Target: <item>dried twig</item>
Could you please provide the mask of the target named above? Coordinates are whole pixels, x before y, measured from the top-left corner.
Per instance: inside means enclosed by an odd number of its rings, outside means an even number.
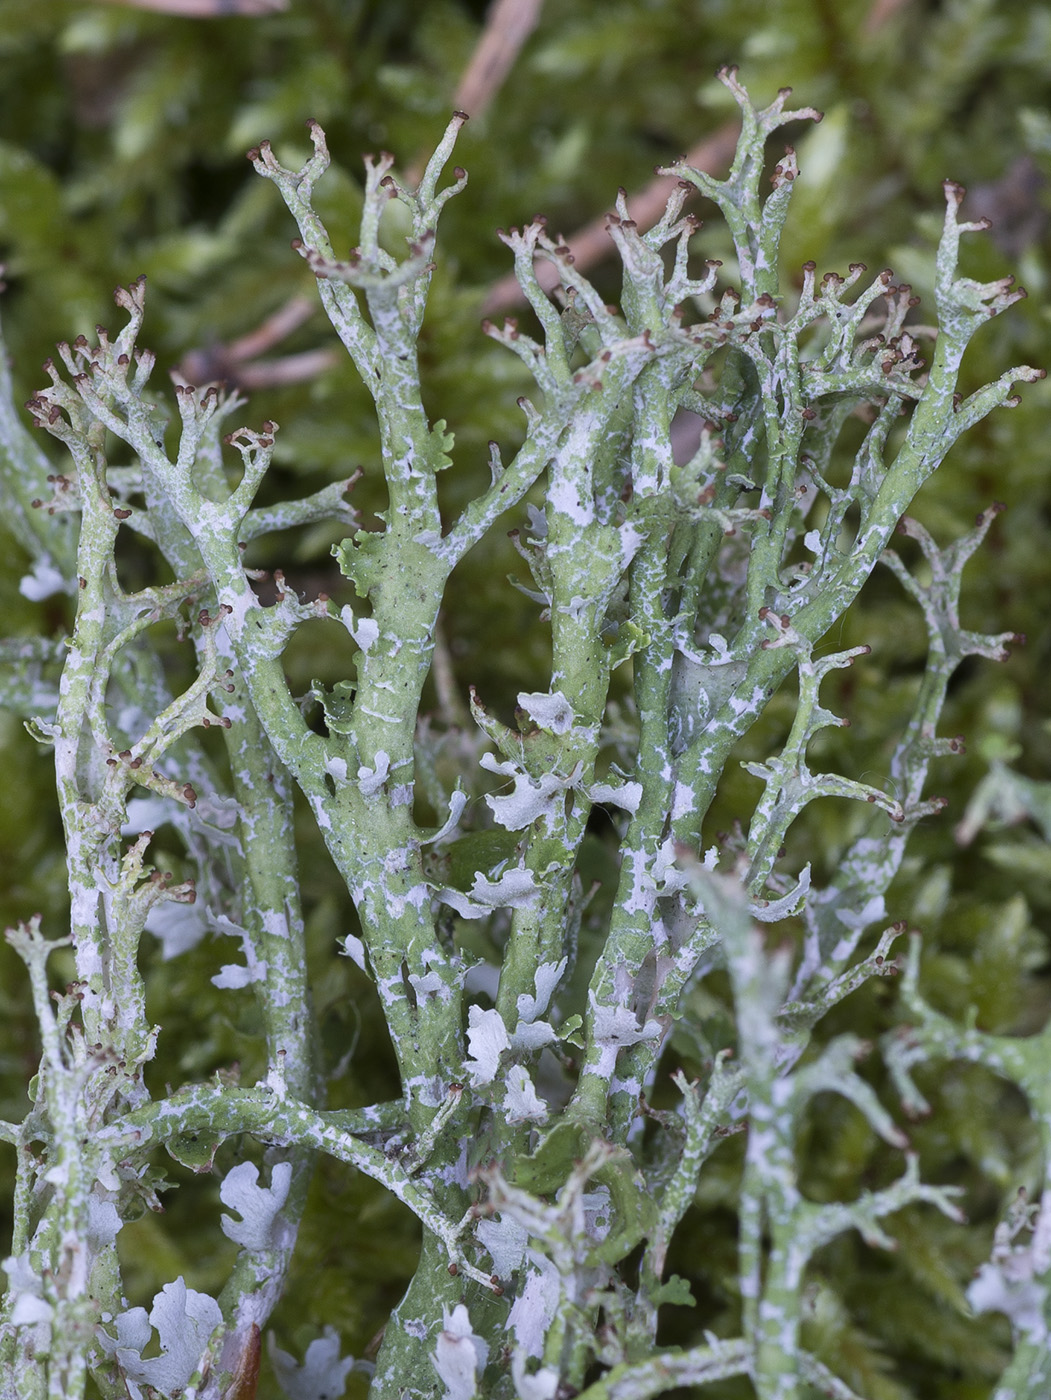
[[[713,173],[732,159],[741,126],[734,119],[726,123],[691,149],[685,159],[694,168]],[[606,230],[607,219],[605,213],[563,240],[570,249],[577,269],[583,272],[614,251],[614,245]],[[669,197],[677,182],[675,177],[657,176],[641,191],[629,197],[627,203],[630,218],[642,229],[654,224],[664,211]],[[513,272],[491,286],[483,307],[485,315],[524,302],[524,295]],[[537,268],[538,279],[545,290],[552,290],[558,281],[557,268],[545,262]]]
[[[288,9],[289,0],[109,0],[109,3],[117,3],[140,9],[188,18],[212,18],[234,16],[260,16]]]
[[[489,105],[508,75],[524,43],[538,22],[543,0],[494,0],[487,13],[483,31],[460,81],[453,100],[454,109],[466,112],[473,117],[479,117]]]
[[[200,385],[221,380],[247,390],[300,382],[315,377],[337,361],[337,353],[327,349],[315,349],[266,361],[257,359],[302,325],[317,309],[315,303],[305,296],[298,295],[291,298],[255,330],[227,344],[189,351],[179,368],[179,376],[187,383]]]
[[[910,0],[874,0],[862,27],[863,34],[867,37],[874,34],[891,18],[908,4]]]

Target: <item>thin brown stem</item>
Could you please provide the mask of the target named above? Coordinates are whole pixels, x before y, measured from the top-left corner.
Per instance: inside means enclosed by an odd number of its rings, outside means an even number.
[[[607,232],[607,217],[604,213],[564,240],[572,254],[575,268],[583,273],[616,250]],[[727,165],[733,157],[740,129],[739,122],[733,120],[726,123],[691,149],[685,159],[690,166],[710,174]],[[668,200],[678,181],[673,176],[657,176],[642,190],[630,196],[627,203],[629,217],[642,229],[650,227],[664,214]],[[524,302],[524,295],[515,275],[509,274],[492,285],[483,306],[483,313],[487,315]],[[536,268],[539,283],[548,292],[558,283],[558,269],[545,261]]]

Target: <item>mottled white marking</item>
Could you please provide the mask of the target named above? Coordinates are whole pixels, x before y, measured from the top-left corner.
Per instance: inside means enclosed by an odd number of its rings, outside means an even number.
[[[553,693],[539,692],[520,692],[517,696],[518,705],[531,718],[538,728],[556,735],[561,735],[571,731],[575,718],[574,709],[561,690]]]
[[[628,781],[618,784],[598,783],[591,786],[588,793],[594,803],[617,806],[632,815],[636,813],[643,794],[642,784],[635,781]]]
[[[271,1171],[271,1186],[262,1188],[258,1183],[260,1171],[252,1162],[244,1161],[231,1168],[227,1173],[220,1188],[220,1200],[243,1217],[240,1222],[224,1214],[219,1222],[225,1235],[243,1248],[257,1253],[280,1248],[291,1234],[291,1228],[282,1218],[280,1213],[287,1198],[291,1182],[292,1164],[286,1161],[275,1163]]]
[[[506,1089],[503,1100],[503,1111],[508,1121],[513,1122],[530,1121],[540,1123],[548,1118],[548,1108],[538,1096],[531,1077],[523,1065],[513,1065],[509,1070],[506,1077]]]
[[[346,934],[343,941],[343,949],[346,954],[363,972],[367,972],[364,942],[354,934]]]
[[[383,785],[386,780],[390,770],[390,759],[386,751],[381,749],[375,754],[375,767],[360,766],[357,771],[358,785],[362,796],[369,797],[375,794]]]
[[[495,1009],[483,1010],[476,1006],[470,1006],[467,1034],[469,1053],[463,1064],[468,1072],[473,1086],[478,1087],[492,1082],[496,1075],[502,1053],[511,1047],[511,1039],[500,1013]]]
[[[438,1338],[432,1360],[447,1390],[442,1400],[473,1400],[477,1393],[476,1374],[484,1368],[488,1355],[488,1345],[472,1329],[467,1307],[459,1303],[451,1313],[443,1307],[444,1327]]]
[[[463,918],[474,919],[488,916],[494,909],[504,907],[529,907],[539,894],[539,889],[531,872],[523,868],[514,868],[505,872],[495,881],[491,881],[480,872],[476,872],[473,886],[467,895],[449,888],[441,889],[438,893],[439,900],[455,909]]]
[[[521,1352],[528,1357],[542,1357],[547,1332],[561,1301],[561,1286],[559,1274],[553,1262],[531,1248],[527,1253],[530,1265],[526,1280],[513,1305],[508,1320],[508,1330],[512,1333]]]

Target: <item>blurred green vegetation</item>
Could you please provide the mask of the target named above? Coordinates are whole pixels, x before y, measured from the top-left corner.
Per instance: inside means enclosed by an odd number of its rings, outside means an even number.
[[[542,212],[567,235],[734,115],[713,69],[733,61],[758,100],[789,84],[827,118],[797,134],[801,173],[786,241],[786,285],[806,258],[824,269],[889,265],[929,303],[943,177],[971,184],[975,211],[994,218],[992,236],[967,240],[966,271],[984,279],[1016,270],[1031,296],[981,334],[964,369],[970,387],[1017,363],[1051,363],[1048,220],[1051,173],[1051,5],[1019,0],[578,0],[549,5],[487,112],[469,124],[456,151],[471,181],[443,217],[439,264],[421,352],[429,405],[457,434],[457,468],[442,482],[452,509],[487,479],[486,440],[512,446],[519,431],[520,366],[478,332],[486,291],[511,265],[494,231]],[[250,333],[295,294],[313,295],[311,275],[287,245],[294,231],[274,189],[252,173],[243,152],[268,137],[287,164],[306,153],[305,119],[324,125],[335,164],[320,188],[320,212],[348,245],[360,196],[361,153],[387,147],[408,167],[437,139],[485,18],[484,0],[297,0],[270,16],[193,19],[71,0],[4,0],[0,10],[0,250],[9,286],[1,305],[19,400],[31,393],[54,343],[115,320],[109,289],[145,271],[150,284],[147,336],[163,370]],[[958,850],[952,830],[992,758],[1036,779],[1051,778],[1046,678],[1051,668],[1051,547],[1046,436],[1051,380],[957,445],[914,509],[942,544],[963,532],[993,499],[1007,505],[965,578],[964,625],[1028,634],[1007,664],[970,663],[956,676],[943,732],[967,737],[967,756],[937,762],[933,783],[950,807],[918,830],[889,911],[924,930],[926,993],[938,1008],[1003,1033],[1030,1031],[1048,1016],[1049,862],[1032,826],[1013,826]],[[1007,1200],[1041,1173],[1025,1103],[1017,1093],[971,1067],[940,1065],[922,1083],[935,1112],[910,1130],[927,1179],[964,1187],[967,1229],[921,1209],[896,1222],[902,1248],[883,1258],[850,1236],[825,1249],[811,1273],[809,1345],[868,1400],[978,1400],[988,1394],[1010,1342],[1002,1318],[969,1316],[963,1292]],[[413,1270],[416,1227],[396,1203],[336,1163],[320,1167],[286,1300],[273,1319],[281,1345],[301,1349],[326,1321],[361,1356]],[[821,762],[857,776],[880,774],[922,667],[923,627],[890,574],[876,575],[830,646],[871,644],[874,655],[825,689],[853,728],[822,735]],[[352,911],[304,811],[299,825],[316,998],[335,1107],[356,1105],[397,1092],[384,1030],[364,977],[331,952]],[[369,402],[344,359],[303,382],[253,390],[244,419],[280,422],[275,496],[366,468],[354,498],[367,517],[383,506]],[[546,687],[544,634],[534,606],[502,582],[516,560],[502,536],[480,547],[453,584],[444,623],[458,683],[507,708],[520,688]],[[156,1082],[203,1076],[237,1059],[251,1075],[261,1046],[249,992],[218,994],[208,981],[222,954],[210,943],[169,964],[152,945],[143,955],[154,1018],[163,1025]],[[0,806],[0,915],[6,924],[39,910],[54,934],[64,924],[64,869],[48,759],[13,720],[0,718],[5,800]],[[712,1162],[669,1264],[693,1281],[697,1309],[668,1308],[666,1341],[684,1342],[738,1326],[734,1246],[739,1154],[730,1140]],[[221,1275],[216,1180],[205,1176],[169,1196],[171,1215],[138,1221],[119,1238],[136,1304],[175,1274],[212,1289]],[[799,1142],[805,1187],[817,1199],[843,1198],[898,1174],[901,1157],[876,1139],[851,1105],[828,1102]],[[21,1118],[36,1043],[23,972],[6,946],[0,949],[0,1117]],[[293,582],[341,596],[326,537],[316,531],[260,549],[256,563],[283,566]],[[832,869],[862,815],[831,802],[816,805],[790,839],[823,869]],[[62,629],[61,607],[28,603],[16,590],[25,561],[9,543],[0,573],[5,635]],[[875,1038],[896,1021],[892,983],[862,988],[821,1028]],[[729,770],[712,830],[746,814],[755,780]],[[742,758],[785,735],[794,710],[790,693],[777,697]],[[318,313],[270,353],[280,355],[334,344]],[[697,992],[689,1022],[716,1029],[727,1008],[717,985]],[[301,646],[289,664],[303,689],[333,663]],[[714,224],[695,246],[732,267],[724,233]],[[697,1073],[697,1040],[683,1033],[671,1051]],[[7,1209],[12,1161],[0,1153],[0,1214]],[[612,300],[618,288],[609,262],[593,274]],[[728,1400],[748,1390],[730,1384],[703,1393]],[[610,867],[596,840],[595,871]],[[872,1078],[891,1103],[874,1057]]]

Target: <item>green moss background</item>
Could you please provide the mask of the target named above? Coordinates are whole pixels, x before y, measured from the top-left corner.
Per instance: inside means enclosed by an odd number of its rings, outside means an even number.
[[[1030,297],[981,334],[964,369],[968,388],[1018,363],[1050,364],[1051,5],[1010,0],[550,0],[508,79],[456,148],[471,183],[446,212],[422,354],[429,406],[456,430],[459,466],[444,482],[452,506],[487,478],[486,440],[512,443],[518,431],[519,365],[479,333],[487,290],[511,265],[494,231],[542,212],[568,235],[733,116],[730,97],[712,76],[719,62],[737,62],[753,96],[765,102],[783,85],[826,113],[823,124],[798,130],[800,174],[786,244],[786,277],[811,257],[821,270],[890,266],[928,302],[945,176],[970,185],[975,212],[994,217],[992,236],[968,241],[965,271],[986,278],[1016,270]],[[187,19],[116,4],[2,0],[0,4],[0,253],[9,287],[0,303],[19,402],[31,393],[53,344],[114,320],[110,290],[145,271],[150,285],[147,338],[165,369],[242,337],[314,280],[288,245],[293,229],[274,188],[254,175],[243,152],[268,137],[288,165],[307,152],[306,118],[325,126],[335,165],[321,186],[320,209],[331,230],[350,229],[360,201],[361,153],[386,148],[410,166],[439,135],[486,15],[485,0],[296,0],[272,15]],[[943,732],[967,737],[967,756],[938,762],[933,783],[950,807],[919,830],[889,909],[925,932],[925,992],[938,1008],[997,1032],[1026,1033],[1048,1018],[1051,857],[1044,832],[1024,821],[959,848],[952,832],[993,758],[1036,780],[1051,780],[1047,679],[1051,672],[1051,473],[1047,451],[1051,380],[960,442],[914,509],[942,544],[964,531],[993,499],[1007,505],[965,579],[964,625],[1028,635],[1007,664],[969,663],[956,677]],[[927,1180],[963,1186],[967,1228],[920,1209],[896,1222],[899,1251],[877,1256],[851,1235],[826,1249],[812,1273],[808,1345],[867,1400],[980,1400],[989,1394],[1010,1342],[1003,1319],[970,1317],[963,1293],[1008,1199],[1041,1172],[1024,1100],[977,1069],[944,1065],[926,1075],[932,1117],[909,1128]],[[287,1296],[273,1323],[283,1346],[300,1351],[329,1322],[356,1356],[365,1353],[414,1267],[415,1223],[376,1187],[331,1162],[318,1171]],[[332,947],[352,913],[304,812],[302,860],[317,1004],[334,1108],[394,1095],[393,1062],[368,984]],[[873,646],[873,657],[844,676],[837,704],[853,726],[824,738],[823,761],[855,776],[880,773],[922,667],[923,625],[888,574],[875,576],[833,644]],[[382,507],[369,402],[342,358],[304,382],[252,391],[244,420],[280,422],[275,495],[366,468],[354,500],[366,515]],[[544,685],[545,639],[532,606],[502,582],[515,560],[502,536],[480,548],[456,578],[444,621],[458,681],[505,707],[520,688]],[[64,870],[48,760],[14,719],[0,716],[0,919],[5,925],[39,910],[53,933],[64,926]],[[173,963],[145,950],[152,1016],[163,1025],[157,1081],[202,1077],[235,1060],[251,1076],[262,1046],[248,993],[219,995],[209,981],[221,954],[208,943]],[[148,1215],[119,1236],[133,1304],[176,1275],[214,1292],[227,1262],[215,1179],[171,1166],[166,1215]],[[669,1263],[692,1280],[698,1309],[668,1308],[665,1340],[677,1343],[736,1329],[735,1203],[740,1159],[731,1140],[713,1160]],[[896,1175],[900,1158],[878,1141],[847,1102],[824,1103],[798,1144],[805,1186],[815,1199],[844,1198]],[[0,947],[0,1117],[20,1119],[37,1051],[23,969]],[[256,561],[338,596],[325,536],[316,531],[283,540]],[[29,604],[16,589],[26,560],[5,541],[0,578],[4,635],[62,627],[54,604]],[[853,996],[824,1027],[877,1037],[897,1020],[893,984],[881,980]],[[819,869],[835,867],[855,814],[825,802],[796,834]],[[727,1009],[718,985],[704,986],[671,1047],[689,1069]],[[296,676],[340,677],[321,632],[289,661]],[[755,781],[730,771],[714,819],[727,825],[747,811]],[[320,312],[272,351],[275,356],[333,345]],[[788,731],[793,699],[782,695],[741,758]],[[728,240],[713,220],[703,256],[728,258]],[[9,1209],[10,1153],[0,1151],[0,1216]],[[748,1389],[730,1384],[703,1392],[730,1400]],[[616,296],[611,263],[593,273]],[[596,841],[596,872],[610,865]],[[265,1370],[259,1394],[276,1394]]]

